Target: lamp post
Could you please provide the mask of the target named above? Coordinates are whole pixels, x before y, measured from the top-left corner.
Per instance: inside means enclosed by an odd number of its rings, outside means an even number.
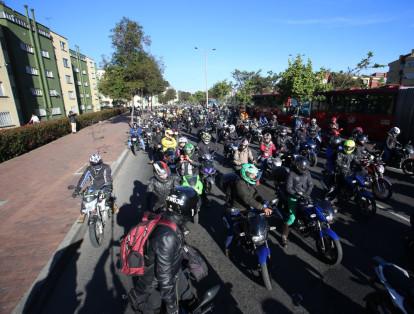
[[[212,48],[208,49],[202,49],[204,54],[204,68],[205,84],[206,102],[206,108],[208,105],[208,88],[207,71],[207,60],[208,52],[211,51],[216,51],[216,49],[215,48]],[[196,47],[193,48],[196,50],[200,50],[200,48]]]

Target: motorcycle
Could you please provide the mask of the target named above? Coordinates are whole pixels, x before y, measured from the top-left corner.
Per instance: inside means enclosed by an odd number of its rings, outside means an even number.
[[[214,158],[212,154],[206,154],[201,157],[201,167],[200,172],[201,176],[201,180],[205,188],[204,187],[205,194],[207,194],[211,193],[212,186],[214,185],[215,180],[215,176],[217,171],[214,165]]]
[[[227,161],[227,162],[231,163],[233,160],[234,155],[238,148],[238,147],[237,143],[233,143],[231,142],[227,144],[226,143],[224,150],[224,152],[225,156],[224,156]]]
[[[394,165],[399,168],[407,175],[414,176],[414,148],[410,141],[404,146],[400,146],[402,145],[397,146],[395,156],[391,161],[390,164]]]
[[[372,192],[368,191],[367,188],[371,186],[371,182],[369,178],[366,174],[362,173],[355,173],[345,178],[345,187],[338,191],[338,196],[340,200],[346,202],[352,198],[360,210],[361,214],[367,217],[371,217],[375,215],[377,210],[376,200]],[[335,189],[331,188],[326,195],[326,199],[331,199],[332,196]],[[333,182],[338,182],[338,175],[334,175]]]
[[[300,154],[308,159],[311,167],[313,167],[317,165],[318,158],[317,155],[316,148],[317,150],[317,145],[315,141],[311,138],[309,138],[304,142],[300,143],[300,147],[299,152]]]
[[[128,141],[128,147],[130,148],[133,155],[136,155],[136,151],[137,153],[140,149],[141,144],[140,143],[140,138],[137,136],[131,135]]]
[[[248,253],[257,256],[259,270],[266,289],[272,290],[272,285],[269,274],[268,265],[271,257],[271,253],[268,244],[268,234],[270,230],[273,230],[277,227],[270,226],[264,213],[255,209],[251,209],[246,212],[242,212],[236,208],[232,208],[230,211],[230,217],[226,216],[223,219],[226,226],[230,233],[228,234],[225,245],[227,254],[231,244],[233,241],[234,236],[244,250]]]
[[[380,200],[385,200],[389,199],[392,195],[393,191],[392,190],[392,183],[388,179],[384,177],[385,168],[385,164],[382,160],[380,156],[376,156],[370,155],[370,157],[361,161],[363,167],[367,170],[371,183],[372,191],[376,198]]]
[[[334,222],[334,211],[329,201],[322,201],[322,200],[314,202],[310,199],[306,198],[299,198],[296,210],[296,218],[294,223],[292,226],[301,236],[306,237],[312,236],[315,241],[317,251],[321,258],[321,260],[330,265],[335,266],[341,263],[343,255],[342,247],[339,236],[332,230],[331,226]],[[274,210],[275,214],[282,222],[286,221],[287,205],[287,201],[281,202],[277,199],[272,202],[272,209]],[[278,192],[280,199],[286,199],[280,196],[282,195],[279,187]],[[286,208],[282,212],[280,207]]]
[[[193,220],[194,224],[199,224],[199,214],[201,207],[201,196],[203,193],[203,187],[204,187],[199,175],[183,175],[182,178],[181,185],[185,187],[190,187],[194,189],[197,193],[199,198],[197,203],[197,207],[193,216]]]
[[[81,209],[82,213],[86,214],[88,218],[88,226],[89,236],[92,246],[96,248],[101,246],[103,242],[104,238],[104,228],[106,223],[110,218],[112,209],[111,206],[108,206],[105,195],[104,188],[96,190],[92,187],[88,187],[81,193],[82,197]],[[74,186],[69,186],[68,189],[74,189]]]
[[[262,140],[263,136],[262,132],[263,128],[261,127],[257,127],[253,128],[253,126],[250,131],[249,137],[251,142],[257,141],[260,144]]]
[[[377,256],[373,260],[375,268],[375,276],[372,281],[375,291],[367,295],[364,299],[366,303],[366,308],[368,313],[402,313],[406,314],[410,313],[414,313],[414,280],[410,276],[406,270]]]

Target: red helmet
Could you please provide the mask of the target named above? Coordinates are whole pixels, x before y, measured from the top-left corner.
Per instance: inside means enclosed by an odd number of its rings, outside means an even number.
[[[331,119],[331,123],[337,123],[337,117],[336,116],[332,116]]]

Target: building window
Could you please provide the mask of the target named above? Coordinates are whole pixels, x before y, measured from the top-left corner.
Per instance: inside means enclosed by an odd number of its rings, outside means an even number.
[[[38,70],[35,68],[28,66],[26,66],[26,73],[29,74],[34,75],[38,75]]]
[[[41,52],[42,56],[46,58],[50,58],[49,53],[50,52],[42,50]]]
[[[86,94],[86,98],[89,98],[91,96],[88,94]]]
[[[31,46],[23,42],[21,42],[20,45],[21,49],[25,51],[33,54],[34,52],[34,48]]]
[[[49,78],[53,78],[54,76],[53,77],[53,72],[48,70],[46,70],[46,76]]]
[[[414,72],[410,73],[405,73],[405,79],[411,79],[409,80],[414,79]]]
[[[88,82],[86,82],[85,81],[84,86],[88,86]]]
[[[0,97],[5,97],[6,95],[4,89],[4,87],[3,82],[0,82]]]
[[[87,74],[85,70],[82,70],[82,74],[86,75]]]
[[[405,67],[410,68],[414,67],[414,61],[407,61],[405,65]]]
[[[75,67],[74,70],[76,73],[79,73],[79,68]]]
[[[64,67],[69,68],[70,66],[69,67],[69,63],[68,59],[64,58],[63,59],[63,63]]]
[[[67,84],[72,84],[72,82],[73,84],[72,79],[70,75],[65,75],[65,79]]]
[[[62,51],[66,51],[66,47],[64,46],[66,46],[65,42],[61,41],[60,42],[60,47]]]
[[[75,92],[73,91],[69,91],[68,93],[69,99],[76,99]]]
[[[10,112],[0,112],[0,127],[5,127],[14,125],[13,124]]]
[[[50,90],[49,92],[50,96],[54,97],[58,97],[59,95],[59,93],[55,90]]]
[[[80,86],[81,84],[82,86],[81,81],[77,81],[77,85]]]
[[[37,88],[32,88],[30,89],[32,94],[32,95],[37,96],[42,96],[42,90]]]
[[[61,108],[57,107],[53,107],[55,108],[52,108],[52,115],[60,115],[61,113]]]

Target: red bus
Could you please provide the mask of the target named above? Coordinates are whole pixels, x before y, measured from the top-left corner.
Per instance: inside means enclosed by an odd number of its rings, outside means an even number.
[[[315,101],[311,104],[305,104],[301,111],[303,116],[309,116],[317,118],[319,124],[323,129],[327,128],[331,117],[334,116],[338,117],[340,127],[344,129],[344,134],[349,135],[354,127],[361,126],[372,140],[384,140],[389,129],[393,126],[397,126],[401,128],[402,133],[401,138],[405,140],[414,139],[414,92],[414,88],[406,88],[394,85],[370,89],[354,89],[338,90],[322,93],[324,100],[320,101]],[[267,116],[275,112],[281,122],[290,125],[291,121],[291,112],[285,105],[278,93],[253,95],[254,109],[257,115],[264,111]]]

